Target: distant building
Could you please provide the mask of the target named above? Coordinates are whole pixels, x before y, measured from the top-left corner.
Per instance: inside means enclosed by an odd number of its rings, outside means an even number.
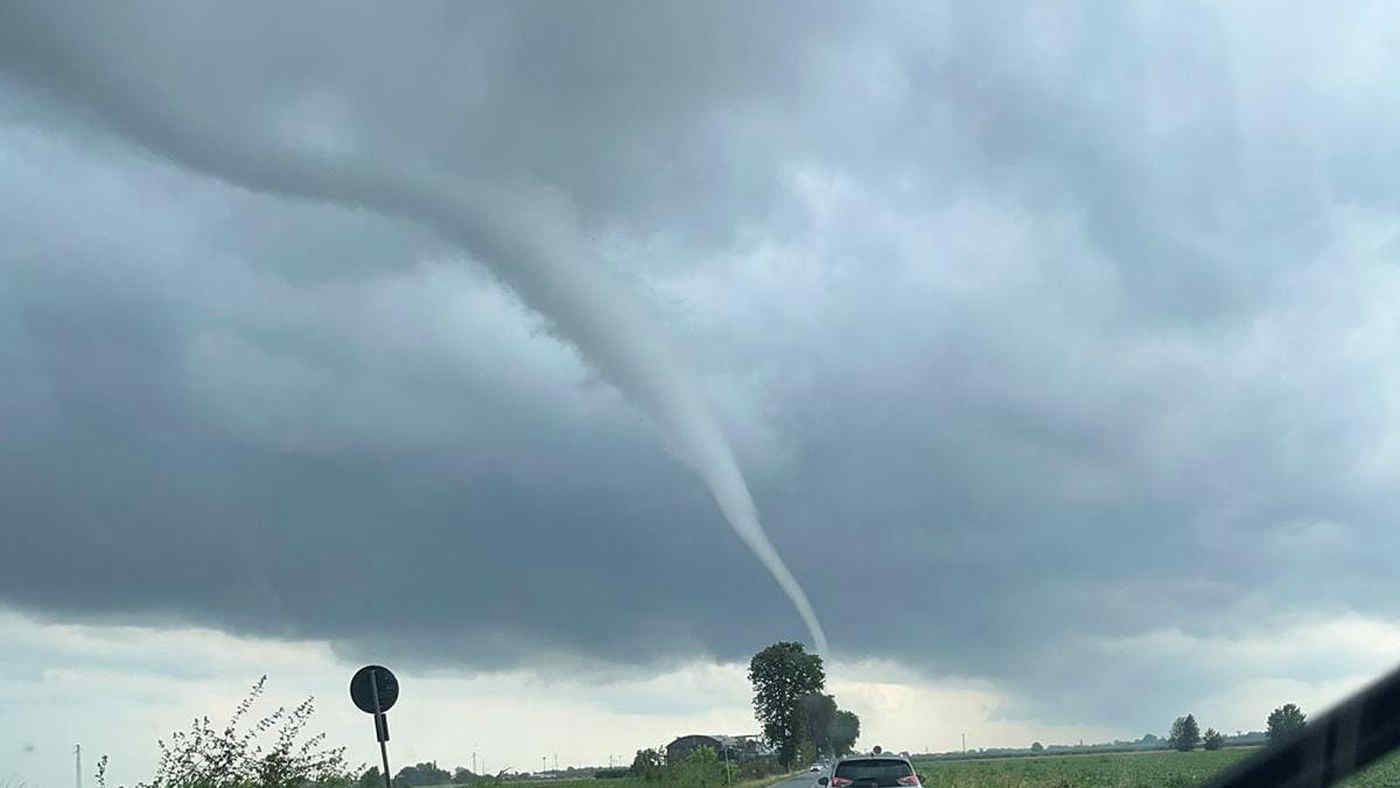
[[[677,763],[686,759],[693,751],[703,747],[710,747],[718,754],[722,754],[723,745],[715,736],[693,734],[678,737],[666,746],[667,763]]]
[[[738,736],[693,734],[679,737],[666,746],[667,762],[674,763],[685,760],[693,751],[701,747],[709,747],[719,756],[734,761],[744,761],[772,755],[771,749],[765,746],[758,735],[742,735]]]
[[[761,736],[749,734],[751,735],[727,736],[716,736],[729,751],[731,760],[748,760],[773,755],[776,751],[764,744]]]

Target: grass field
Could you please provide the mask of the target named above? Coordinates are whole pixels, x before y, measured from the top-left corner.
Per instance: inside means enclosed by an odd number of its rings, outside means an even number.
[[[1155,788],[1163,786],[1195,786],[1217,772],[1254,752],[1255,748],[1228,748],[1212,752],[1200,750],[1184,753],[1173,751],[1072,755],[964,761],[916,762],[917,771],[926,777],[925,785],[934,788]],[[1399,755],[1384,760],[1342,784],[1350,788],[1400,788],[1400,759]]]
[[[915,761],[918,772],[926,778],[926,788],[1172,788],[1176,786],[1195,786],[1218,771],[1255,752],[1256,748],[1229,748],[1213,752],[1198,750],[1187,753],[1171,751],[1073,755],[956,761]],[[575,780],[511,781],[504,784],[510,788],[655,788],[665,783],[649,783],[633,777],[613,780]],[[1349,788],[1400,788],[1400,752],[1339,785]],[[736,785],[730,788],[755,788],[782,778],[772,777]],[[462,788],[450,785],[432,788]]]
[[[1194,786],[1209,776],[1253,752],[1253,748],[1231,748],[1212,752],[1200,750],[1184,753],[1169,751],[1047,756],[1043,757],[941,762],[917,762],[917,770],[927,778],[926,786],[941,788],[1038,788],[1123,787]]]

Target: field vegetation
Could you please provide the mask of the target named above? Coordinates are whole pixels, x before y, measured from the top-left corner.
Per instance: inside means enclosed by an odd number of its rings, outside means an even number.
[[[926,788],[1154,788],[1198,785],[1216,773],[1255,752],[1259,748],[1234,747],[1215,750],[1166,750],[990,759],[915,761],[917,771],[924,776]],[[1349,788],[1400,788],[1400,752],[1380,761],[1339,785]]]

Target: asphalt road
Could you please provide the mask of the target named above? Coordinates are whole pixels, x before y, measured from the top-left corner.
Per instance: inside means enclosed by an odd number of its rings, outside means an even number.
[[[774,784],[771,788],[819,788],[816,784],[816,779],[822,774],[809,772],[808,771],[786,780]]]

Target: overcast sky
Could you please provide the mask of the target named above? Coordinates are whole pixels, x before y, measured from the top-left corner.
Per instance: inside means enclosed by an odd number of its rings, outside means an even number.
[[[325,726],[368,762],[374,743],[342,686],[358,663],[381,660],[406,678],[393,726],[395,753],[457,765],[480,743],[492,767],[601,762],[685,732],[755,730],[741,662],[777,639],[811,640],[790,602],[730,528],[645,390],[564,307],[572,296],[516,259],[544,249],[675,363],[731,443],[769,534],[827,629],[832,689],[863,718],[863,743],[911,749],[1056,741],[1163,733],[1180,713],[1225,730],[1256,729],[1279,703],[1327,704],[1400,659],[1400,534],[1393,522],[1400,477],[1400,233],[1396,19],[1385,5],[1056,4],[448,3],[438,5],[11,2],[0,7],[0,554],[0,630],[12,645],[0,689],[0,769],[43,787],[71,780],[71,744],[119,756],[118,780],[143,778],[157,737],[197,714],[223,715],[262,672],[279,700],[318,693]],[[446,226],[439,205],[487,218]]]

